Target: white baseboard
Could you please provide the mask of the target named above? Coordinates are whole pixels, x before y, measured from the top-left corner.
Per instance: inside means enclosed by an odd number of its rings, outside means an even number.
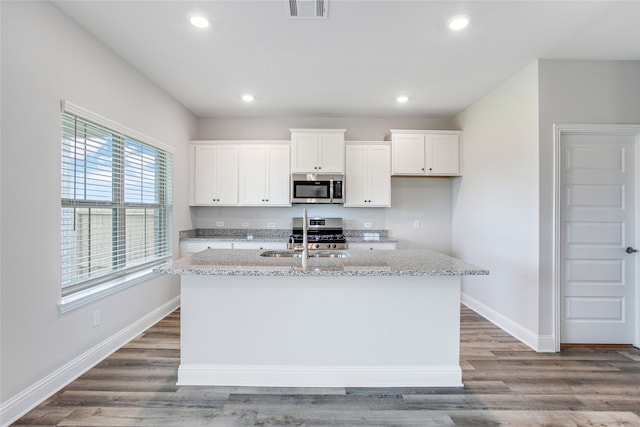
[[[508,318],[481,302],[465,293],[461,293],[461,302],[468,307],[475,311],[500,328],[525,344],[537,352],[555,352],[555,340],[553,335],[539,335]]]
[[[131,340],[165,317],[180,306],[180,297],[177,296],[166,303],[82,354],[6,401],[0,405],[0,425],[4,427],[9,425],[103,360]]]
[[[229,365],[195,364],[181,364],[178,371],[178,385],[239,386],[292,387],[463,387],[461,369],[458,365],[447,366],[317,366]]]

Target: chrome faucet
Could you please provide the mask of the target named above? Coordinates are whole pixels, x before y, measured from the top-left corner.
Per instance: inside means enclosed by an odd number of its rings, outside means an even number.
[[[303,244],[303,250],[302,254],[303,264],[307,259],[308,261],[308,223],[307,212],[306,208],[303,208],[303,241],[302,246]]]

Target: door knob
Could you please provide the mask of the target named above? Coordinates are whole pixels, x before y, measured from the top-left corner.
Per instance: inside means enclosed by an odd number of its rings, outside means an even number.
[[[638,252],[638,250],[630,246],[626,248],[625,252],[629,254],[633,253]]]

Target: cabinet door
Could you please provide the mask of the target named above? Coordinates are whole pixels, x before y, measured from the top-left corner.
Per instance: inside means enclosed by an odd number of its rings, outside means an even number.
[[[427,173],[437,175],[460,175],[460,168],[459,135],[429,135],[427,138],[427,162],[429,166]]]
[[[345,207],[390,207],[391,191],[391,181],[390,170],[391,164],[390,147],[386,145],[348,145],[346,149],[346,183],[345,190],[346,196]]]
[[[318,143],[317,134],[309,133],[292,133],[291,156],[291,172],[294,173],[302,172],[313,173],[321,172],[318,169]]]
[[[193,187],[192,193],[193,197],[192,203],[199,205],[208,205],[215,204],[216,194],[216,173],[214,168],[216,155],[216,147],[212,146],[195,146],[192,150],[192,172],[191,183]]]
[[[368,171],[367,152],[366,146],[346,146],[345,202],[344,207],[358,207],[367,206],[369,197],[367,178]]]
[[[318,171],[322,173],[344,173],[344,135],[337,133],[321,133],[317,135],[318,147]]]
[[[192,204],[199,205],[236,205],[238,201],[238,148],[233,146],[211,145],[199,145],[192,148],[191,176],[192,194]]]
[[[392,136],[392,173],[395,175],[425,175],[425,136],[421,134],[396,134]]]
[[[273,146],[267,148],[267,163],[268,167],[266,175],[266,197],[269,205],[286,206],[291,206],[290,189],[290,151],[288,146]]]
[[[241,150],[240,161],[239,196],[239,203],[242,205],[261,205],[266,203],[266,184],[265,180],[267,161],[266,155],[267,151],[265,147],[259,146],[243,146]]]
[[[234,146],[217,146],[215,165],[215,177],[216,197],[220,201],[215,204],[231,205],[238,205],[238,175],[239,169],[238,148]]]
[[[369,196],[369,205],[377,207],[387,207],[391,205],[391,174],[390,165],[391,161],[390,146],[373,146],[368,148],[367,153],[368,167],[367,165],[368,174]]]

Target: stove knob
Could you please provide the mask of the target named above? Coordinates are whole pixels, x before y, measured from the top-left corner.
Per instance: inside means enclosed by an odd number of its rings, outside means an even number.
[[[331,246],[335,249],[336,248],[336,244],[334,244]]]
[[[314,246],[317,250],[320,246],[319,244],[315,244]]]

